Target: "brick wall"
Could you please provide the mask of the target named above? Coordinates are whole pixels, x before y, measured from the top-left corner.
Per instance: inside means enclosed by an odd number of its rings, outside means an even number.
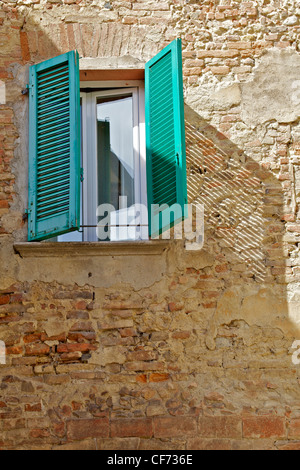
[[[0,78],[6,85],[6,104],[0,106],[0,338],[7,346],[7,365],[0,365],[0,449],[300,449],[299,367],[291,362],[291,346],[298,337],[300,215],[298,210],[300,137],[298,92],[300,11],[295,1],[168,1],[0,0]],[[191,253],[184,250],[181,243],[171,242],[165,255],[157,257],[100,257],[96,260],[22,257],[13,247],[14,242],[25,241],[27,226],[23,216],[26,205],[27,151],[27,97],[20,94],[26,84],[29,65],[77,47],[81,57],[130,57],[145,62],[175,37],[182,37],[183,47],[189,201],[205,203],[205,245],[201,252]],[[154,265],[149,274],[149,258]]]

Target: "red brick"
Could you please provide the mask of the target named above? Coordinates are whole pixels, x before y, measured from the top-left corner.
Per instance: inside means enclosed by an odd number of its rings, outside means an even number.
[[[71,420],[67,421],[67,435],[69,440],[81,440],[86,438],[90,438],[109,437],[109,422],[107,418],[101,418],[99,419],[83,419]]]
[[[56,436],[63,437],[65,434],[65,423],[63,422],[54,423],[54,424],[52,428],[53,431]]]
[[[98,348],[88,343],[87,344],[83,343],[68,343],[66,344],[61,344],[57,346],[57,352],[60,353],[66,353],[78,351],[83,352],[87,352],[91,350],[95,350]]]
[[[232,416],[200,416],[199,419],[199,436],[206,438],[242,438],[242,422],[240,417]]]
[[[196,438],[188,441],[187,448],[187,450],[231,450],[231,444],[230,440],[224,439],[206,439]]]
[[[10,301],[10,295],[1,295],[0,298],[0,305],[5,305],[9,303]]]
[[[213,74],[220,75],[226,75],[230,72],[230,68],[227,66],[211,66],[210,69]]]
[[[283,438],[286,436],[285,419],[281,417],[271,416],[256,416],[254,417],[243,418],[243,436],[247,438]]]
[[[30,437],[37,439],[38,438],[45,438],[50,436],[50,432],[46,429],[34,429],[30,431]]]
[[[160,382],[167,381],[170,377],[170,375],[166,373],[153,373],[149,375],[149,381],[152,382]]]
[[[146,383],[147,381],[147,375],[145,374],[141,374],[137,376],[136,377],[136,381],[142,383]]]
[[[49,354],[50,350],[50,348],[48,345],[42,344],[31,344],[27,346],[26,347],[26,355],[29,356],[40,356]]]
[[[119,330],[119,332],[122,338],[137,336],[138,336],[136,329],[132,328],[123,328]]]
[[[25,411],[28,412],[39,412],[43,409],[42,408],[40,403],[32,405],[30,404],[26,404],[25,407]]]
[[[234,58],[239,56],[239,52],[234,50],[206,50],[202,51],[202,50],[197,52],[197,56],[199,59],[206,58]]]
[[[38,334],[31,334],[24,336],[23,340],[25,344],[39,342],[41,338],[41,334],[40,333]]]
[[[153,433],[152,420],[148,418],[134,418],[132,419],[126,419],[112,420],[111,425],[111,437],[152,437]]]
[[[222,265],[218,265],[215,267],[215,271],[219,273],[226,272],[228,271],[228,265],[226,264],[220,264]]]
[[[295,215],[293,214],[286,214],[281,216],[281,220],[289,222],[294,222],[295,220]]]
[[[163,362],[158,362],[154,361],[146,362],[138,361],[140,362],[130,362],[125,364],[125,368],[128,370],[133,371],[148,371],[163,370],[165,366]]]
[[[187,417],[180,416],[176,417],[164,417],[154,418],[154,436],[158,438],[177,437],[182,437],[189,436],[197,434],[197,420],[193,417]]]
[[[207,292],[202,292],[202,295],[203,299],[212,299],[220,297],[221,293],[218,291],[212,292],[214,291],[205,291]]]
[[[203,303],[203,307],[207,309],[211,309],[216,307],[217,303],[216,302],[213,302],[209,303]]]
[[[96,333],[94,332],[77,332],[73,333],[69,333],[67,337],[68,340],[72,342],[67,344],[78,343],[82,343],[89,344],[91,343],[86,343],[96,340]],[[65,342],[65,339],[63,339],[59,341]]]
[[[87,304],[84,300],[80,300],[76,302],[75,305],[75,309],[78,310],[85,310],[87,306]]]
[[[19,355],[23,353],[23,346],[13,346],[11,347],[7,347],[6,350],[6,354],[9,355]]]
[[[75,362],[80,360],[82,356],[82,353],[79,351],[75,351],[71,353],[63,353],[59,356],[61,361],[64,362]]]
[[[183,303],[170,302],[168,305],[168,308],[170,312],[177,311],[179,311],[183,309],[184,307]]]
[[[287,228],[287,230],[291,232],[300,233],[300,225],[288,225]]]
[[[243,41],[239,41],[241,42],[228,42],[228,44],[227,45],[229,49],[244,50],[246,50],[251,49],[252,45],[251,42]]]
[[[124,16],[122,20],[122,23],[126,25],[132,25],[137,23],[138,21],[139,20],[135,17],[129,16]]]
[[[298,419],[292,419],[289,425],[288,434],[289,439],[300,439],[300,418],[296,418]]]
[[[62,342],[66,341],[66,334],[64,333],[62,333],[56,336],[52,336],[50,337],[48,336],[44,333],[42,333],[41,336],[41,340],[42,342],[49,341],[57,341]]]
[[[190,337],[191,333],[190,331],[177,331],[172,334],[172,338],[177,339],[186,339]]]
[[[139,351],[135,351],[128,354],[127,359],[129,361],[148,361],[157,360],[158,355],[155,351],[151,351],[137,350]]]
[[[291,442],[287,444],[287,443],[281,445],[279,442],[278,447],[278,449],[281,450],[291,450],[295,451],[296,450],[300,450],[300,442]]]
[[[185,61],[184,65],[189,68],[192,67],[200,67],[204,66],[204,61],[200,59],[189,59]]]
[[[94,331],[91,322],[77,322],[71,327],[70,331]]]

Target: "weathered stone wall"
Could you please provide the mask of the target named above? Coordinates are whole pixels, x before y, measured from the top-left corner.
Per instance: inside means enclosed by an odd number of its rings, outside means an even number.
[[[292,364],[292,342],[299,338],[300,266],[299,258],[300,224],[299,202],[300,198],[300,65],[299,50],[300,8],[295,0],[215,1],[174,0],[170,1],[0,0],[0,80],[6,84],[6,104],[0,104],[0,338],[7,346],[7,365],[0,365],[0,449],[274,449],[300,449],[299,366]],[[189,200],[205,204],[205,246],[200,252],[187,252],[181,242],[169,242],[157,253],[142,249],[103,253],[66,253],[22,251],[15,244],[26,240],[27,223],[23,216],[27,204],[28,120],[28,97],[20,94],[28,81],[28,66],[77,47],[82,58],[104,58],[143,64],[176,36],[183,39],[184,73]]]

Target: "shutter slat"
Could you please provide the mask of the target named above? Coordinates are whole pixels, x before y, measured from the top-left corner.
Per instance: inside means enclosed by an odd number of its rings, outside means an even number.
[[[43,196],[38,198],[39,204],[41,208],[50,207],[55,203],[59,201],[60,202],[64,201],[67,199],[65,197],[68,193],[68,189],[64,191],[59,191],[56,196],[57,197],[50,197],[46,195]]]
[[[80,211],[80,102],[79,75],[79,57],[77,52],[73,51],[30,68],[30,88],[34,91],[30,93],[30,135],[29,190],[29,240],[41,240],[79,229]]]
[[[61,147],[57,147],[53,152],[44,153],[42,154],[41,152],[41,157],[38,163],[38,165],[42,165],[44,163],[42,162],[46,162],[50,159],[55,158],[60,158],[61,155],[64,159],[66,155],[66,152],[69,157],[69,154],[62,145]]]
[[[69,103],[68,105],[67,103],[62,106],[50,106],[47,110],[47,112],[44,111],[46,110],[38,110],[38,115],[39,119],[43,120],[49,116],[56,116],[57,111],[59,111],[61,113],[68,114],[69,117],[70,110]]]
[[[63,97],[65,98],[61,98],[55,99],[57,98],[51,98],[39,105],[38,110],[39,113],[42,114],[44,110],[48,110],[47,111],[57,107],[66,107],[67,104],[68,106],[68,98],[67,98]]]
[[[147,186],[149,213],[149,231],[151,237],[156,237],[177,223],[181,222],[186,215],[185,204],[187,204],[186,167],[183,94],[181,40],[177,39],[146,64],[145,74],[146,100],[146,136],[147,158]],[[162,210],[162,215],[157,221],[153,221],[151,215],[151,206],[167,204],[171,206],[177,202],[179,210],[174,215],[166,210]]]
[[[46,112],[41,113],[37,113],[39,114],[39,121],[41,124],[41,126],[43,122],[48,121],[53,119],[53,113],[56,117],[63,116],[69,116],[69,110],[70,112],[69,106],[64,106],[61,110],[60,108],[58,115],[55,110],[51,110],[50,112],[44,113]]]
[[[49,148],[51,144],[51,142],[55,141],[55,143],[64,142],[69,142],[69,138],[70,132],[68,129],[67,131],[59,133],[50,138],[38,138],[38,145],[40,149],[44,149],[45,147]],[[55,136],[59,136],[59,138],[57,137]]]
[[[165,133],[163,129],[161,129],[161,125],[158,132],[157,130],[156,136],[155,134],[155,139],[153,139],[153,147],[155,147],[155,145],[157,142],[159,150],[160,149],[162,149],[165,144],[170,148],[170,139],[173,139],[174,141],[174,132],[173,128],[169,129],[170,128],[166,126],[165,131]]]
[[[64,161],[69,159],[69,155],[68,153],[62,154],[60,153],[56,155],[46,159],[40,159],[38,166],[43,167],[51,165],[58,160],[58,156],[61,162],[65,162]]]
[[[174,194],[174,193],[171,188],[167,191],[164,189],[156,190],[155,193],[155,197],[160,198],[160,197],[164,197],[166,201],[165,204],[168,204],[169,207],[176,203],[176,194]]]
[[[51,194],[53,191],[53,187],[54,189],[55,185],[48,185],[50,186],[43,185],[43,190],[39,190],[40,195],[40,199],[41,198],[45,195]],[[64,192],[69,189],[69,185],[67,183],[65,186],[61,186],[61,190],[56,193],[60,194]]]
[[[70,109],[68,105],[68,102],[51,102],[49,105],[40,109],[38,109],[38,113],[39,117],[43,118],[51,113],[52,114],[56,113],[58,111],[62,111],[60,110],[67,111],[69,114],[70,110]],[[47,111],[47,113],[44,112]]]
[[[68,69],[66,68],[62,68],[64,69],[57,70],[57,72],[53,72],[53,70],[50,74],[50,78],[56,78],[62,76],[66,76],[64,75],[68,74]],[[39,84],[40,87],[43,83],[48,82],[49,78],[49,75],[45,76],[46,75],[40,75]]]
[[[42,189],[46,188],[54,183],[55,183],[54,187],[59,183],[61,182],[61,175],[58,174],[58,176],[54,178],[53,176],[49,181],[47,181],[44,179],[42,179],[37,182],[37,186],[39,191]],[[67,181],[61,183],[61,187],[62,186],[65,184],[69,184],[68,180],[65,180]]]
[[[174,161],[174,157],[173,152],[166,148],[165,152],[162,157],[162,153],[160,152],[153,151],[153,155],[155,160],[155,163],[153,163],[153,175],[155,175],[155,174],[158,170],[163,171],[165,165],[171,164],[171,165],[175,166]]]
[[[172,102],[172,96],[167,92],[169,91],[165,86],[166,82],[169,83],[172,81],[172,75],[170,74],[159,78],[156,82],[157,88],[155,89],[151,88],[151,92],[153,93],[153,98],[154,102],[160,101],[159,98]],[[158,88],[159,90],[160,88],[161,92],[159,95],[157,92]]]
[[[63,87],[59,93],[51,93],[53,92],[43,94],[43,96],[39,96],[40,103],[38,104],[42,104],[43,102],[53,98],[53,96],[56,98],[58,98],[62,96],[68,96],[68,87],[65,88],[67,89],[63,89]]]
[[[39,128],[38,134],[41,135],[46,135],[46,133],[49,134],[50,132],[59,130],[63,128],[68,125],[67,124],[64,120],[63,122],[58,123],[54,123],[57,125],[48,126],[42,127],[44,128]]]
[[[171,57],[166,55],[166,56],[162,58],[159,62],[159,67],[151,70],[151,78],[156,79],[160,79],[162,75],[162,74],[168,76],[168,75],[172,75],[171,64]]]
[[[41,132],[45,129],[50,129],[59,127],[59,126],[64,124],[66,121],[67,114],[63,115],[61,116],[63,117],[53,120],[55,119],[49,119],[48,122],[42,122],[42,118],[40,121],[41,123],[39,127],[39,132]],[[50,124],[51,122],[51,126]]]
[[[49,219],[49,218],[54,216],[57,214],[58,210],[60,214],[64,214],[66,215],[68,211],[68,205],[67,203],[64,205],[60,204],[54,205],[50,208],[49,209],[39,210],[37,214],[37,219],[48,219],[47,222]]]
[[[47,148],[44,150],[39,152],[41,157],[41,159],[49,156],[50,155],[56,154],[59,152],[68,151],[69,154],[69,150],[65,149],[64,143],[61,143],[57,145],[52,145],[51,148]]]
[[[169,183],[172,183],[172,179],[176,176],[176,172],[171,172],[168,177],[164,177],[164,181],[160,181],[155,184],[155,186],[154,193],[157,195],[162,194],[165,198],[165,203],[169,204],[169,198],[175,198],[176,201],[176,193],[174,193],[173,189]],[[169,189],[166,189],[166,185],[167,187]]]
[[[38,177],[38,182],[43,182],[41,181],[49,180],[53,177],[58,176],[60,177],[60,181],[63,179],[69,180],[69,165],[65,165],[65,166],[58,168],[54,169],[54,171],[45,170],[45,173],[43,173],[40,169]]]
[[[49,69],[44,71],[40,71],[39,74],[40,78],[43,79],[50,76],[57,75],[55,74],[62,72],[60,71],[68,72],[68,66],[64,65],[54,67],[50,67]]]
[[[163,179],[170,171],[170,169],[174,169],[174,162],[169,160],[165,161],[166,160],[161,161],[161,164],[156,166],[154,170],[153,171],[153,178],[159,178]]]
[[[56,136],[60,136],[62,139],[65,135],[69,135],[70,133],[68,126],[64,126],[63,128],[62,126],[54,130],[47,132],[46,131],[40,132],[39,130],[38,135],[38,141],[41,142],[47,142],[51,140],[52,141]]]
[[[38,96],[41,97],[46,94],[49,90],[60,89],[58,90],[63,90],[68,89],[69,83],[69,78],[68,76],[63,78],[61,78],[54,80],[49,79],[49,81],[39,86],[38,84]]]

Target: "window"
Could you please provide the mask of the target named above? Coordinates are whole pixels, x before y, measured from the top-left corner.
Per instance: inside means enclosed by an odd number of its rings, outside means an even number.
[[[83,171],[84,175],[83,186],[83,221],[82,232],[84,241],[95,241],[99,238],[114,241],[127,240],[129,236],[127,228],[122,223],[122,210],[137,204],[147,206],[146,169],[145,120],[145,107],[144,84],[143,80],[126,86],[126,82],[117,84],[117,88],[115,82],[98,83],[99,91],[94,91],[93,83],[84,83],[85,91],[81,93],[82,111],[84,118],[82,142],[83,142]],[[143,224],[134,231],[134,239],[148,239],[148,221],[144,219]],[[100,210],[97,217],[97,208],[107,204],[113,206],[116,210],[110,212],[107,221],[108,229],[104,228],[106,212]],[[98,238],[95,228],[98,224]]]
[[[127,240],[129,231],[124,213],[129,214],[128,207],[148,207],[147,215],[142,209],[133,239],[145,239],[156,236],[183,219],[187,202],[183,100],[181,45],[180,40],[175,40],[148,63],[145,70],[145,85],[141,82],[126,86],[109,83],[88,83],[80,91],[79,74],[79,57],[76,50],[34,66],[30,67],[29,120],[30,133],[29,160],[29,175],[28,240],[35,241],[57,237],[77,241],[97,241],[104,230],[110,241]],[[104,203],[114,208],[107,213],[101,212]],[[137,211],[132,214],[134,224]]]
[[[57,241],[97,241],[98,239],[115,241],[136,240],[148,240],[148,221],[147,214],[138,213],[138,220],[132,217],[132,223],[139,222],[135,227],[126,228],[125,223],[131,220],[128,216],[127,207],[147,207],[146,168],[145,121],[145,104],[144,81],[132,81],[81,82],[81,135],[82,141],[81,164],[84,176],[81,183],[81,212],[80,231],[59,236]],[[111,205],[115,210],[110,211],[108,218],[105,211],[106,205]]]

